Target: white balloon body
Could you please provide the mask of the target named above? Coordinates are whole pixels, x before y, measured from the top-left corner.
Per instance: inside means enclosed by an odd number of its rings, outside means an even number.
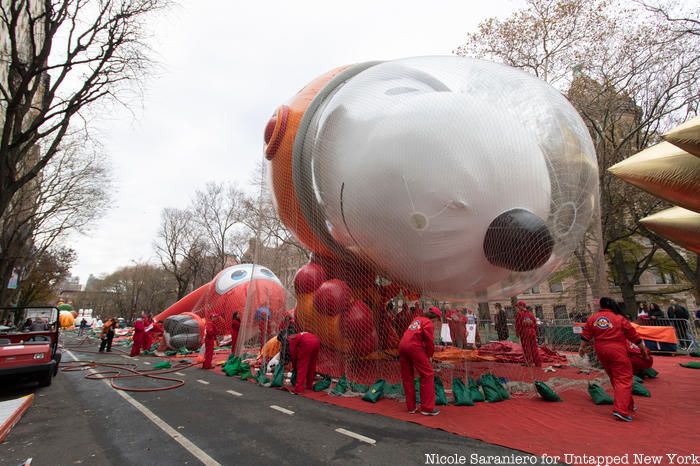
[[[559,92],[541,80],[513,68],[484,61],[454,57],[421,57],[378,63],[351,77],[325,96],[310,119],[299,148],[296,178],[312,186],[297,190],[302,205],[313,204],[314,225],[348,256],[376,267],[384,277],[436,298],[492,299],[515,295],[541,281],[571,255],[591,221],[598,190],[597,163],[589,132],[574,108]],[[490,225],[500,214],[520,208],[543,223],[553,238],[544,257],[541,253],[536,267],[524,265],[518,270],[498,265],[485,254],[485,238]],[[538,244],[523,244],[521,254],[537,253]]]

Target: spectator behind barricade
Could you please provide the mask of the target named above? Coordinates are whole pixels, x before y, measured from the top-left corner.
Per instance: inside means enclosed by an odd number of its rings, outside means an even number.
[[[700,305],[697,310],[695,312],[695,327],[698,329],[700,329]],[[696,305],[698,305],[697,303],[696,301]]]
[[[656,321],[660,319],[664,319],[665,316],[663,311],[661,309],[658,304],[654,303],[651,303],[649,307],[649,319],[653,321]]]
[[[678,338],[683,341],[681,345],[687,345],[690,339],[688,332],[689,330],[688,325],[688,321],[690,317],[687,308],[677,303],[676,299],[672,299],[670,305],[667,310],[668,317],[672,319],[672,324],[674,327]]]
[[[648,321],[649,319],[649,313],[647,307],[645,303],[644,302],[638,311],[638,320],[640,321],[641,325],[644,325],[644,321]]]
[[[507,316],[505,311],[502,307],[501,303],[495,303],[496,311],[494,318],[495,322],[495,329],[497,333],[499,342],[500,341],[508,340],[509,334],[507,322]]]

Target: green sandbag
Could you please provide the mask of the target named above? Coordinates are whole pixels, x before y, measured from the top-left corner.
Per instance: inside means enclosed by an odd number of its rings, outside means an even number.
[[[344,374],[336,383],[330,393],[333,395],[343,395],[347,390],[348,389],[346,376]]]
[[[241,380],[248,380],[248,379],[253,377],[250,366],[247,362],[242,362],[240,366],[240,376]]]
[[[482,393],[477,384],[470,376],[468,379],[468,386],[470,395],[473,402],[484,402],[485,400],[484,394]]]
[[[324,375],[322,380],[321,380],[317,382],[313,385],[313,392],[317,392],[325,390],[329,388],[332,382],[332,378],[328,375]]]
[[[645,386],[640,383],[636,381],[634,381],[632,387],[632,391],[633,395],[637,395],[647,397],[651,397],[651,395],[649,391]]]
[[[296,370],[292,370],[292,372],[290,378],[290,383],[292,386],[296,386],[297,378],[297,374]]]
[[[642,384],[644,383],[642,378],[635,375],[634,377],[633,375],[633,382]]]
[[[171,363],[168,361],[164,361],[159,363],[154,366],[154,369],[158,370],[159,369],[168,369],[172,367]]]
[[[165,351],[165,355],[168,356],[173,356],[177,354],[177,351],[169,350],[167,351]]]
[[[535,387],[538,393],[543,400],[550,402],[558,402],[562,399],[557,395],[555,391],[545,383],[540,381],[535,381]]]
[[[188,355],[192,353],[193,352],[189,350],[185,347],[182,347],[178,350],[178,354],[183,355]]]
[[[270,379],[266,377],[265,373],[260,369],[259,368],[256,372],[255,379],[258,384],[262,386],[264,386],[270,383]]]
[[[695,352],[691,352],[690,351],[689,356],[693,357],[700,358],[700,352],[694,351]]]
[[[385,384],[385,380],[379,378],[372,386],[368,388],[367,392],[363,395],[362,400],[370,402],[375,403],[383,396]]]
[[[352,392],[359,393],[365,393],[369,390],[369,386],[367,385],[358,383],[350,382],[350,388]]]
[[[434,380],[435,388],[436,399],[435,404],[444,406],[448,404],[447,395],[446,397],[445,390],[443,384],[441,380],[438,376],[434,376]]]
[[[403,396],[405,395],[402,383],[398,383],[396,384],[385,384],[384,391],[384,396]]]
[[[470,392],[462,380],[458,378],[454,378],[452,381],[452,389],[456,407],[457,406],[474,406],[474,402],[472,400]]]
[[[234,353],[230,353],[227,359],[226,363],[228,363],[236,359],[240,359],[241,358]]]
[[[588,388],[588,392],[591,397],[593,401],[597,405],[611,405],[614,403],[613,398],[609,395],[605,391],[599,384],[595,383],[589,383]]]
[[[648,368],[644,370],[644,376],[647,377],[652,378],[656,378],[658,375],[658,371],[652,368]]]
[[[493,377],[493,378],[495,382],[501,396],[503,400],[509,400],[510,398],[510,394],[509,392],[500,380],[500,379],[494,376]]]
[[[235,356],[232,358],[230,357],[224,365],[223,368],[224,373],[228,376],[234,376],[240,373],[241,366],[241,362],[242,362],[240,357]]]
[[[284,370],[284,366],[281,364],[276,365],[274,370],[273,375],[270,386],[273,387],[282,387],[284,384],[284,377],[285,375]]]
[[[480,384],[485,396],[486,402],[499,402],[504,400],[502,392],[499,388],[500,383],[495,378],[492,374],[483,374],[480,378]]]
[[[683,364],[678,364],[681,366],[687,368],[696,369],[700,369],[700,362],[696,361],[690,361],[690,362]]]

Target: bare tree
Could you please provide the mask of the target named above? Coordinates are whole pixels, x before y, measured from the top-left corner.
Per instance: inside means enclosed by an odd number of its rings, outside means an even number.
[[[209,182],[203,190],[196,190],[192,209],[195,222],[199,225],[203,232],[204,239],[210,251],[211,258],[208,262],[211,269],[207,271],[210,279],[217,272],[224,268],[230,257],[239,258],[240,254],[230,247],[236,247],[235,237],[240,236],[241,225],[240,220],[244,214],[244,194],[233,185],[229,184]]]
[[[124,102],[130,84],[142,79],[150,63],[143,40],[145,19],[168,4],[168,0],[3,0],[0,9],[0,30],[5,37],[2,52],[6,75],[0,83],[3,113],[0,146],[0,215],[4,214],[16,192],[38,175],[59,150],[65,137],[83,130],[92,110],[98,105],[108,101]],[[38,154],[33,153],[39,145]]]
[[[177,299],[181,298],[189,291],[194,279],[200,272],[206,246],[193,218],[192,212],[188,210],[165,208],[162,213],[162,223],[155,246],[156,251],[164,268],[173,276],[177,283]]]
[[[6,211],[0,230],[0,281],[5,284],[13,270],[20,270],[22,277],[29,277],[34,266],[40,263],[39,259],[57,246],[69,233],[80,232],[88,228],[93,220],[103,213],[108,200],[110,182],[104,159],[98,151],[89,152],[76,141],[53,157],[39,176],[16,193],[12,202]],[[9,302],[13,296],[2,287],[0,291],[0,302]]]

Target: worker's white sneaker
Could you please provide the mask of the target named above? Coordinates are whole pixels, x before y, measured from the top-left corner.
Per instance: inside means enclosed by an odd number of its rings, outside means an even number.
[[[441,412],[436,408],[431,411],[422,411],[421,409],[420,413],[423,415],[430,416],[435,416],[439,414]]]
[[[612,413],[614,417],[618,418],[620,420],[627,422],[632,422],[633,419],[632,416],[624,415],[616,411],[615,411]]]

